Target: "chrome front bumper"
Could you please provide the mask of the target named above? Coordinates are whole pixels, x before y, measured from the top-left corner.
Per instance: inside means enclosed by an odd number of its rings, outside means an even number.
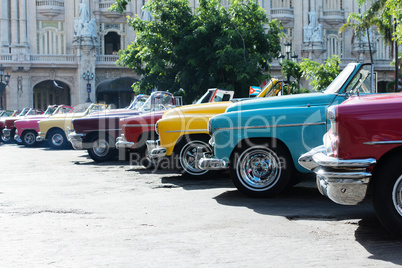
[[[115,145],[117,149],[128,149],[132,148],[135,144],[134,142],[130,142],[126,140],[124,135],[121,135],[123,136],[117,138],[116,140],[116,144]]]
[[[151,159],[154,159],[161,158],[165,157],[167,152],[166,148],[162,147],[159,146],[159,140],[155,141],[156,140],[148,140],[147,142],[146,140],[147,149],[149,153],[148,157]]]
[[[217,170],[226,169],[228,166],[228,162],[222,159],[215,158],[211,155],[206,153],[203,153],[203,148],[201,147],[197,147],[196,156],[196,165],[199,169],[204,170]]]
[[[38,142],[43,142],[41,141],[45,140],[46,133],[43,133],[39,132],[37,137],[36,138],[37,143]]]
[[[72,145],[74,149],[78,150],[82,150],[84,148],[83,143],[83,136],[84,138],[85,134],[78,134],[74,132],[73,132],[68,135],[68,140]]]
[[[11,129],[4,129],[2,131],[4,136],[6,137],[4,138],[9,138],[11,135]]]
[[[299,159],[299,164],[317,174],[317,186],[321,194],[325,195],[338,204],[349,205],[356,205],[363,201],[367,193],[368,186],[372,174],[366,171],[368,167],[375,164],[376,160],[372,158],[364,159],[351,159],[345,160],[327,156],[324,146],[319,146],[304,154]]]

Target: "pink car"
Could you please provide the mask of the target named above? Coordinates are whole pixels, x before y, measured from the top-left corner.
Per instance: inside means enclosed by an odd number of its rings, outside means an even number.
[[[39,127],[38,122],[43,119],[45,119],[52,115],[59,114],[71,113],[73,111],[73,107],[64,105],[50,105],[44,114],[35,116],[29,117],[15,121],[15,126],[16,130],[15,131],[14,140],[18,141],[28,147],[32,147],[37,145],[36,138],[39,131]]]

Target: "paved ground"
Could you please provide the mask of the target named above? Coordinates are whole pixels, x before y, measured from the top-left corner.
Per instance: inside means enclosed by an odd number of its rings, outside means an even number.
[[[246,197],[236,190],[227,176],[223,174],[211,179],[185,179],[173,171],[160,171],[153,173],[138,166],[130,166],[128,162],[112,162],[97,164],[88,158],[86,152],[70,150],[55,151],[45,148],[26,148],[15,145],[0,145],[0,267],[174,267],[304,267],[340,266],[349,267],[372,266],[388,267],[402,265],[402,240],[396,240],[383,229],[375,217],[370,201],[361,206],[343,206],[335,204],[319,194],[312,182],[295,187],[279,197],[268,199],[254,199]]]

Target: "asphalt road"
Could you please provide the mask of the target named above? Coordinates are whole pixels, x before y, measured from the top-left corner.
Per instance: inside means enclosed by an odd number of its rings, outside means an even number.
[[[360,206],[340,206],[320,195],[312,182],[303,183],[275,198],[263,199],[248,198],[235,189],[227,175],[220,174],[210,179],[185,179],[173,171],[150,171],[138,166],[130,166],[128,162],[110,162],[98,164],[89,159],[85,151],[64,150],[56,151],[45,148],[26,148],[15,145],[0,145],[0,267],[235,267],[310,267],[335,266],[351,267],[372,266],[389,267],[402,265],[402,242],[386,232],[376,219],[370,200]]]

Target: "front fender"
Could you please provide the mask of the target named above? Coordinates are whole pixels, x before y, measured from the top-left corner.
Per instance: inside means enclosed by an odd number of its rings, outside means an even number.
[[[265,138],[269,139],[273,138],[281,141],[288,147],[296,167],[299,171],[306,172],[298,163],[298,157],[302,154],[323,143],[322,138],[326,131],[326,112],[327,106],[316,106],[314,107],[286,107],[267,109],[260,109],[226,113],[212,118],[210,122],[213,133],[214,144],[214,153],[217,158],[228,160],[233,152],[241,141],[258,138],[260,140]]]

